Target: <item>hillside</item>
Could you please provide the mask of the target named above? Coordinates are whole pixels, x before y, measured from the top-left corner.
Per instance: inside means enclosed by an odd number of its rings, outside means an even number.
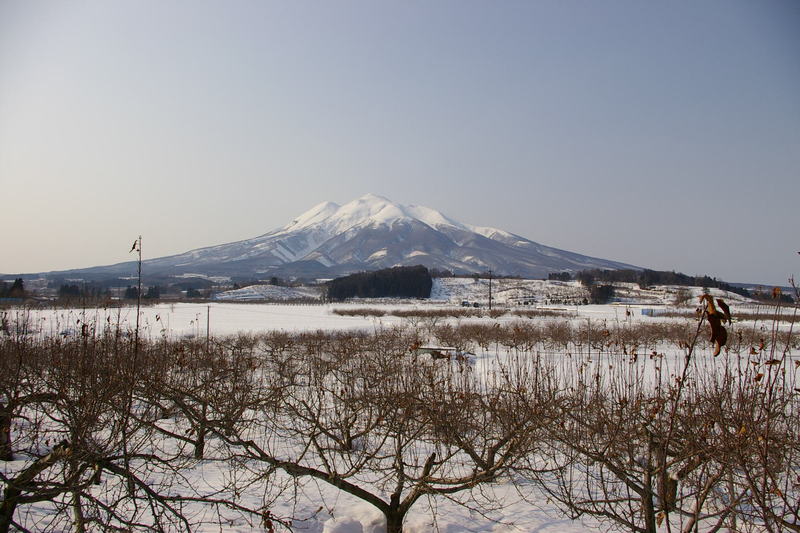
[[[456,221],[433,209],[424,206],[398,204],[377,195],[368,194],[341,206],[332,202],[322,202],[282,227],[255,238],[193,250],[182,254],[145,260],[142,268],[147,279],[165,282],[187,276],[222,277],[237,280],[265,279],[274,276],[298,279],[330,278],[356,272],[422,264],[428,268],[463,273],[492,271],[499,275],[513,275],[528,278],[543,278],[552,272],[575,272],[591,268],[606,269],[638,268],[620,262],[592,257],[543,245],[497,228],[474,226]],[[47,273],[47,277],[61,277],[93,280],[130,277],[137,271],[133,261],[114,265]]]

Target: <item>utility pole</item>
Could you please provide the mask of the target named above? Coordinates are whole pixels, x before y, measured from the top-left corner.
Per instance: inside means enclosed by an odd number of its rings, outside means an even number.
[[[130,471],[128,447],[128,428],[129,418],[132,407],[132,400],[134,387],[137,371],[137,361],[139,353],[139,339],[141,296],[142,249],[141,248],[142,239],[141,234],[134,242],[130,252],[137,251],[138,258],[137,261],[137,297],[134,352],[130,366],[129,387],[127,401],[123,418],[122,429],[122,442],[125,470]],[[133,493],[135,489],[133,478],[128,478],[128,492]]]
[[[142,277],[142,246],[141,248],[142,239],[141,234],[134,243],[132,251],[134,250],[138,251],[137,271],[137,278],[138,282],[137,287],[137,308],[135,330],[135,356],[138,355],[139,343],[140,312],[141,305]]]
[[[209,350],[210,328],[210,305],[208,305],[207,308],[207,322],[206,343],[206,352],[207,354]]]

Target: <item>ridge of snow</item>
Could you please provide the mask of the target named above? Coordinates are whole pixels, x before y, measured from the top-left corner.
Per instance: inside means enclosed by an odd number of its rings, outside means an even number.
[[[288,225],[281,229],[280,233],[298,231],[313,228],[319,229],[331,236],[338,234],[357,227],[392,225],[398,222],[418,221],[435,229],[442,227],[453,227],[464,230],[470,230],[469,227],[447,217],[440,212],[424,206],[398,204],[376,194],[368,193],[341,206],[332,202],[325,202],[316,206],[298,217]]]
[[[325,201],[313,207],[299,216],[282,229],[286,231],[296,231],[323,221],[328,218],[340,208],[338,204],[329,201]]]
[[[519,241],[524,240],[518,236],[503,230],[497,228],[491,227],[486,227],[466,225],[469,230],[490,239],[494,239],[498,236],[509,239],[515,239]]]
[[[444,226],[450,226],[465,230],[471,229],[466,225],[449,218],[438,211],[427,207],[412,204],[404,207],[408,215],[416,219],[425,223],[435,229]]]

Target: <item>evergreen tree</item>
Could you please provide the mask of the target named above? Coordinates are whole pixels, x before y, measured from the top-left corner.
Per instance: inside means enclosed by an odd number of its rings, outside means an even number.
[[[63,284],[59,289],[59,298],[65,299],[72,298],[76,298],[81,296],[81,290],[78,285],[74,285]]]
[[[159,286],[153,286],[149,287],[145,295],[144,294],[144,298],[149,299],[156,299],[160,298],[161,290]]]
[[[25,296],[24,282],[21,278],[17,278],[13,283],[8,291],[7,296],[11,298],[24,298]]]
[[[186,297],[189,298],[199,298],[202,296],[200,292],[196,289],[192,287],[191,287],[187,289],[186,293]]]

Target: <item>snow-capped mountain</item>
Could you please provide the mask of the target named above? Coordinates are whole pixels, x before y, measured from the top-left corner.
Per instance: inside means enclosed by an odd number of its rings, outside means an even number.
[[[332,202],[325,202],[315,206],[283,227],[252,239],[194,250],[177,255],[145,261],[147,275],[178,276],[189,273],[244,278],[263,278],[268,276],[327,277],[358,271],[419,264],[460,273],[482,272],[490,270],[499,275],[517,275],[525,277],[542,277],[554,271],[577,271],[590,268],[637,268],[622,263],[590,257],[546,246],[496,228],[471,226],[454,220],[431,208],[413,205],[400,205],[380,196],[368,194],[341,206]],[[89,270],[96,272],[101,269],[119,271],[126,263],[109,267],[97,267]]]

